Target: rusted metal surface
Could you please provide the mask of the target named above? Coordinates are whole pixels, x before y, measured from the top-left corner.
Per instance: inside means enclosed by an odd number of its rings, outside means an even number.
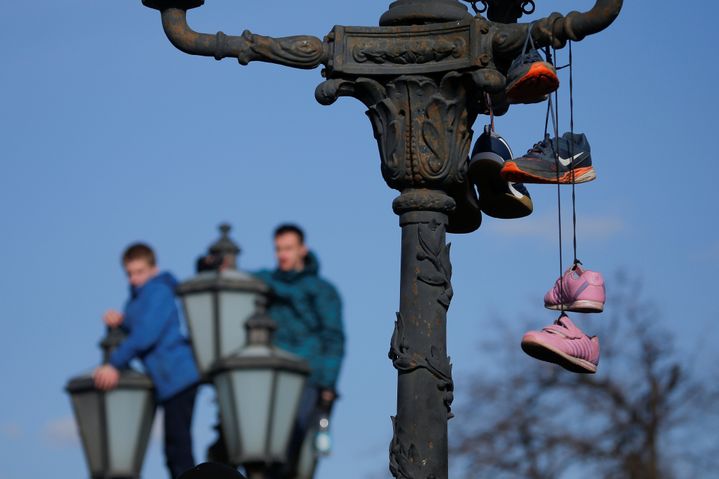
[[[493,22],[506,23],[516,23],[521,16],[527,14],[532,14],[535,10],[535,2],[532,0],[462,0],[471,4],[474,11],[478,14],[482,14],[486,13],[486,17]]]
[[[454,387],[450,359],[447,355],[446,340],[447,311],[452,298],[450,248],[445,239],[447,220],[446,212],[415,209],[422,202],[433,207],[452,204],[449,198],[435,191],[416,191],[411,206],[401,195],[404,211],[400,215],[402,235],[400,309],[396,316],[395,326],[390,345],[389,357],[398,372],[397,415],[392,420],[394,434],[390,446],[390,470],[394,477],[404,479],[448,478],[447,420],[452,417],[451,409]]]
[[[450,22],[466,19],[471,17],[466,7],[455,0],[397,0],[392,3],[387,11],[382,15],[379,26],[419,25],[435,23]]]
[[[418,73],[422,74],[481,68],[484,60],[483,53],[491,47],[492,37],[487,37],[490,23],[480,18],[470,18],[461,21],[424,26],[380,27],[352,27],[336,26],[327,38],[328,48],[332,53],[332,61],[328,64],[327,77],[349,75],[393,75]]]

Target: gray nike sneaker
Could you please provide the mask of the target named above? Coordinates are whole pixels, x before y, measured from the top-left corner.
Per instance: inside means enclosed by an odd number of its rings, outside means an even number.
[[[523,156],[506,162],[502,168],[501,175],[506,181],[520,181],[526,183],[577,184],[592,181],[597,177],[592,165],[590,144],[584,134],[568,132],[558,138],[552,139],[547,134],[544,140],[536,144]]]

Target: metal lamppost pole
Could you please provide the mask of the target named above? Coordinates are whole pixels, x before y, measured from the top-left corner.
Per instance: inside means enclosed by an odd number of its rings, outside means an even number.
[[[452,415],[453,383],[446,348],[446,314],[452,297],[451,268],[446,233],[469,233],[480,227],[481,217],[475,193],[468,187],[466,166],[472,135],[471,127],[478,115],[489,112],[485,99],[489,94],[496,114],[503,114],[510,108],[504,96],[507,69],[512,60],[521,53],[531,25],[514,23],[534,2],[523,0],[485,0],[486,17],[480,13],[473,17],[459,0],[396,0],[382,16],[379,27],[357,27],[335,26],[323,40],[310,36],[271,38],[246,31],[239,36],[197,33],[187,25],[186,10],[201,6],[205,0],[143,0],[143,5],[160,10],[164,29],[171,43],[183,52],[221,59],[231,57],[245,65],[254,60],[310,70],[322,65],[324,81],[315,92],[316,99],[327,106],[342,96],[356,97],[366,105],[380,152],[382,173],[387,185],[401,193],[392,205],[402,227],[400,306],[389,355],[398,371],[397,414],[393,419],[394,435],[390,448],[390,469],[395,478],[446,479],[448,475],[447,421]],[[577,41],[607,28],[619,14],[624,0],[597,0],[589,12],[554,13],[532,23],[531,32],[536,47],[563,48],[568,40]]]

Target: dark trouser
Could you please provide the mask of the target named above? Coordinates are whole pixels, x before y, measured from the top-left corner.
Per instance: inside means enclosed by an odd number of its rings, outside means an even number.
[[[191,425],[198,386],[194,385],[173,396],[161,404],[164,412],[164,448],[166,463],[171,479],[177,479],[185,471],[195,466],[192,448]]]

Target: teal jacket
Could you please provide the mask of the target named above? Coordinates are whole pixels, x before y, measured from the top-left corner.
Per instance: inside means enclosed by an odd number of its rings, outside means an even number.
[[[343,328],[341,299],[334,286],[319,276],[319,263],[314,253],[309,253],[302,271],[285,272],[278,270],[263,270],[254,274],[271,288],[268,313],[278,325],[274,341],[275,345],[307,360],[311,368],[310,384],[323,389],[335,389],[344,354],[345,337]]]

